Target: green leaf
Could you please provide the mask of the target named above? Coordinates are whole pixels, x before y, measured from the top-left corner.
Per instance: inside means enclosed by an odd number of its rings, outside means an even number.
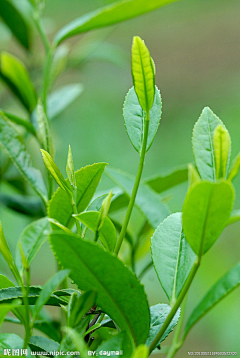
[[[34,351],[42,351],[49,352],[58,351],[60,344],[57,342],[51,339],[45,337],[37,336],[32,336],[29,341],[30,348],[32,346],[34,347],[32,347]]]
[[[13,3],[12,3],[8,0],[1,0],[0,15],[0,16],[6,24],[10,29],[15,37],[19,42],[19,43],[27,49],[29,49],[30,45],[30,39],[28,26],[25,20],[21,14],[14,5]]]
[[[17,131],[7,119],[5,116],[0,113],[0,144],[4,149],[7,153],[17,168],[24,178],[32,187],[41,198],[46,205],[47,201],[47,190],[40,171],[33,167],[32,167],[30,155],[28,153],[23,143],[23,139]]]
[[[75,350],[79,352],[82,358],[88,358],[88,352],[89,352],[86,344],[82,336],[75,330],[69,327],[64,327],[63,331],[66,332],[66,335],[63,340],[60,347],[60,350],[67,350],[63,348],[67,348],[69,352],[70,348],[73,352]],[[63,346],[61,345],[64,344]]]
[[[220,279],[215,285],[210,288],[210,289],[191,314],[185,328],[184,337],[192,327],[196,323],[211,309],[224,298],[240,285],[240,263],[239,263],[235,266],[222,277]]]
[[[240,209],[235,209],[237,210],[233,210],[227,223],[227,225],[230,225],[238,221],[240,221]]]
[[[51,68],[51,79],[52,83],[54,82],[65,69],[67,64],[69,52],[69,47],[65,45],[62,45],[57,48],[54,54],[53,60]]]
[[[77,199],[77,187],[75,175],[74,168],[73,156],[72,155],[71,147],[69,144],[69,149],[68,153],[67,164],[66,171],[68,176],[69,182],[70,182],[73,195],[73,199],[75,203]]]
[[[226,226],[231,213],[234,199],[234,191],[231,182],[223,181],[217,183],[213,183],[205,181],[201,181],[190,188],[186,196],[183,208],[183,215],[182,219],[183,223],[183,229],[185,236],[194,252],[201,258],[201,255],[206,253],[218,238],[222,231]]]
[[[148,358],[149,354],[149,350],[147,346],[145,345],[141,345],[139,346],[138,346],[132,355],[131,358]]]
[[[35,218],[39,217],[43,217],[45,215],[43,205],[43,203],[39,200],[35,198],[29,196],[23,195],[12,195],[0,194],[0,200],[1,204],[6,206],[8,208],[22,214]]]
[[[113,252],[114,249],[116,244],[117,238],[116,230],[113,223],[112,222],[108,217],[105,217],[103,224],[99,232],[99,238],[101,241],[103,245],[109,252]],[[92,231],[95,233],[98,228],[99,219],[100,217],[100,213],[96,211],[87,211],[80,214],[73,216],[81,222]]]
[[[123,0],[121,1],[117,1],[112,4],[106,6],[93,11],[93,12],[86,14],[79,18],[73,21],[60,30],[55,37],[54,41],[58,46],[63,40],[75,35],[91,30],[111,25],[140,15],[149,12],[174,1],[175,0],[148,0],[146,3],[146,0],[133,0],[129,1]]]
[[[189,187],[193,185],[201,180],[197,171],[195,167],[190,163],[188,166],[188,179]]]
[[[21,245],[25,256],[30,267],[30,265],[43,244],[47,239],[47,237],[50,232],[50,225],[47,218],[43,218],[33,222],[26,227],[20,236],[18,241]],[[18,247],[15,254],[15,261],[17,266],[19,270],[22,270],[21,256]]]
[[[120,352],[120,356],[126,357],[130,357],[133,349],[132,348],[131,341],[129,337],[125,331],[121,332],[120,332],[116,335],[108,340],[104,342],[97,348],[96,352],[100,355],[105,351],[116,351]]]
[[[213,135],[215,130],[218,125],[221,125],[225,128],[221,120],[212,112],[210,108],[205,107],[202,112],[199,118],[194,127],[193,132],[192,140],[193,152],[197,168],[202,179],[211,180],[216,180],[216,168],[214,148],[213,141]]]
[[[0,307],[0,328],[2,324],[4,320],[4,319],[8,312],[18,307],[21,303],[17,302],[19,301],[17,300],[13,302],[8,304],[1,304]]]
[[[159,223],[163,221],[170,213],[167,205],[162,202],[160,197],[146,184],[140,184],[136,199],[135,204],[154,229],[159,225]],[[118,186],[124,190],[128,197],[130,197],[133,189],[135,178],[129,174],[119,170],[108,167],[107,174]]]
[[[155,93],[155,80],[154,69],[153,65],[149,51],[144,42],[140,37],[136,36],[133,38],[132,51],[132,59],[131,63],[134,88],[139,101],[139,103],[142,108],[147,114],[145,120],[149,120],[148,113],[152,107],[154,99]]]
[[[50,298],[52,293],[69,274],[71,270],[61,270],[56,273],[44,286],[35,304],[35,306],[32,314],[33,320],[35,320],[42,307],[44,306],[49,299]]]
[[[152,342],[161,328],[171,310],[170,306],[166,304],[157,304],[157,305],[150,307],[151,322],[150,326],[149,335],[147,339],[145,345],[150,346]],[[161,347],[160,346],[160,343],[166,339],[166,338],[176,325],[178,321],[180,314],[180,308],[179,308],[162,337],[158,343],[157,348]]]
[[[42,149],[40,149],[41,151],[44,163],[47,169],[60,187],[65,191],[69,193],[71,193],[71,191],[68,184],[65,180],[62,174],[57,166],[54,162],[50,154],[46,151]]]
[[[106,163],[96,163],[98,164],[89,165],[75,172],[76,181],[78,190],[76,203],[79,213],[85,210],[91,199],[94,194],[106,165]],[[48,216],[56,220],[66,227],[71,227],[74,223],[75,220],[72,216],[73,212],[71,203],[67,194],[62,188],[58,188],[49,203],[48,212]],[[68,179],[65,181],[70,185]]]
[[[0,289],[0,303],[11,303],[13,300],[18,299],[23,299],[22,291],[22,287],[14,286],[16,287],[11,287]],[[51,294],[46,303],[44,304],[56,306],[65,305],[66,305],[66,301],[63,299],[65,295],[70,296],[69,292],[57,291],[55,293]],[[38,286],[30,286],[29,288],[28,297],[29,303],[30,305],[34,305],[39,296],[42,291],[42,288]],[[62,296],[57,297],[60,293]]]
[[[104,222],[104,221],[108,214],[110,208],[112,197],[112,189],[104,200],[103,200],[100,212],[101,217],[100,218],[100,223],[98,229],[100,230]]]
[[[52,119],[56,117],[74,101],[83,91],[83,85],[79,84],[70,84],[64,86],[49,94],[47,101],[48,115],[49,118]]]
[[[215,128],[213,136],[213,144],[215,157],[216,175],[216,179],[222,178],[226,178],[230,156],[231,141],[230,136],[227,130],[221,125],[219,125]]]
[[[0,275],[0,289],[12,287],[16,286],[7,278],[7,277],[1,274]]]
[[[35,90],[33,86],[25,65],[16,57],[6,52],[2,52],[0,60],[1,61],[0,66],[0,77],[9,87],[12,91],[19,99],[28,111],[31,113],[35,107],[37,103],[37,99]]]
[[[51,154],[53,153],[52,144],[51,139],[49,133],[50,132],[49,125],[44,109],[42,102],[39,99],[37,106],[37,123],[38,121],[37,135],[42,148]]]
[[[68,305],[67,314],[67,325],[74,328],[78,326],[80,323],[82,319],[86,314],[94,305],[96,301],[96,292],[92,291],[89,291],[81,295],[75,292],[72,294]]]
[[[232,181],[235,178],[239,171],[240,165],[240,153],[239,153],[234,160],[231,168],[230,171],[228,178],[228,179]]]
[[[70,276],[82,291],[92,290],[96,290],[97,294],[97,299],[96,304],[118,324],[122,330],[126,330],[137,344],[143,343],[147,337],[149,326],[149,311],[145,293],[141,285],[134,274],[130,272],[118,258],[108,253],[97,244],[82,240],[77,235],[68,235],[64,233],[52,233],[50,236],[50,241],[57,260],[64,268],[68,268],[72,270]],[[114,271],[114,275],[109,274]],[[67,259],[71,256],[71,260]]]
[[[24,344],[24,342],[22,338],[15,334],[11,333],[7,333],[3,334],[0,334],[0,354],[3,354],[4,357],[4,349],[10,349],[10,352],[12,352],[12,349],[19,349],[23,348]],[[30,350],[28,350],[27,358],[28,357],[32,357],[30,353]]]
[[[170,189],[175,186],[187,181],[188,179],[188,166],[186,165],[182,165],[184,166],[173,168],[169,173],[157,175],[151,177],[144,180],[144,183],[148,184],[153,190],[159,193],[163,192]]]
[[[188,276],[195,260],[196,256],[185,238],[182,229],[182,217],[181,213],[174,213],[169,216],[158,226],[153,235],[151,241],[151,248],[154,267],[160,282],[172,306],[174,304],[181,291]]]
[[[139,154],[141,152],[143,140],[145,114],[140,105],[134,87],[132,87],[129,91],[125,99],[123,110],[123,114],[126,128],[129,138],[133,146]],[[147,147],[147,151],[149,150],[152,144],[157,132],[161,117],[162,102],[159,90],[155,86],[155,95],[153,105],[150,111],[150,119],[148,136]]]
[[[0,108],[0,112],[1,112],[12,122],[25,128],[29,133],[34,135],[35,136],[36,136],[36,132],[35,129],[32,124],[25,119],[19,117],[1,109]]]

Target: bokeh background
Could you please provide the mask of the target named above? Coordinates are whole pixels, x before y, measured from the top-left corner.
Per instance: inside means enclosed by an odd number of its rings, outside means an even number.
[[[78,36],[64,43],[72,49],[67,69],[55,84],[55,89],[61,85],[74,82],[84,84],[84,90],[81,96],[66,110],[51,123],[56,149],[56,162],[65,173],[68,145],[71,144],[76,168],[101,161],[106,161],[112,166],[120,168],[134,174],[137,169],[138,155],[131,146],[123,124],[122,107],[125,95],[132,85],[130,65],[130,50],[133,35],[139,35],[144,39],[156,64],[156,84],[160,89],[163,101],[163,112],[160,127],[154,143],[146,157],[144,177],[157,173],[163,173],[175,166],[193,161],[191,146],[191,135],[193,126],[205,106],[209,106],[224,122],[232,137],[232,159],[240,150],[240,132],[240,2],[236,0],[182,0],[150,13],[109,28],[95,31],[83,36]],[[188,351],[236,351],[240,355],[240,292],[238,288],[217,306],[193,328],[176,357],[187,357]],[[211,251],[205,255],[200,269],[189,294],[188,314],[213,284],[239,260],[240,246],[240,223],[236,223],[226,229]],[[47,0],[44,23],[50,37],[65,24],[78,16],[112,1],[96,0]],[[0,49],[9,51],[21,57],[29,67],[37,88],[40,86],[41,72],[40,66],[45,53],[37,34],[34,34],[33,54],[30,61],[26,54],[18,46],[2,23],[0,23]],[[33,264],[32,275],[33,284],[44,284],[55,269],[54,257],[46,243]],[[13,251],[19,234],[29,221],[20,214],[16,214],[0,205],[0,216],[8,240]],[[152,270],[143,278],[150,304],[167,303],[167,299],[158,282],[155,272]],[[0,107],[18,114],[25,113],[1,82],[0,87]],[[184,184],[169,193],[172,197],[169,204],[173,212],[181,210],[187,186]],[[240,208],[240,177],[234,180],[236,191],[235,207]],[[41,166],[41,160],[35,142],[27,144],[37,156],[36,165]],[[0,273],[10,274],[1,256],[0,261]],[[111,182],[105,176],[101,184],[101,188],[110,188]],[[4,324],[3,331],[10,332],[16,331],[12,324]]]

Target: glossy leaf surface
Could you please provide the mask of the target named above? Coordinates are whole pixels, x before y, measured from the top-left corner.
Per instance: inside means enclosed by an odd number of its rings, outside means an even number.
[[[234,197],[234,191],[230,182],[224,181],[213,183],[204,181],[200,181],[189,189],[188,193],[187,193],[183,207],[183,215],[182,219],[183,223],[183,229],[185,236],[194,252],[200,256],[208,251],[217,239],[226,225],[230,216],[232,209]]]
[[[26,68],[24,64],[16,57],[6,52],[2,52],[0,62],[0,76],[22,103],[29,112],[32,112],[35,107],[37,103],[37,99],[35,90],[33,86]]]
[[[117,239],[116,230],[113,223],[112,222],[108,217],[105,217],[104,221],[99,233],[99,238],[104,246],[108,251],[113,252],[114,249],[116,244]],[[99,221],[100,213],[96,211],[89,211],[81,213],[75,216],[74,217],[80,221],[92,231],[95,233],[96,232]]]
[[[160,198],[149,186],[144,184],[140,184],[139,189],[137,195],[135,204],[154,229],[170,214],[169,210],[166,204],[163,203]],[[133,189],[134,183],[135,178],[129,174],[119,170],[108,167],[107,174],[118,186],[124,190],[128,197],[130,197]]]
[[[131,63],[133,80],[135,92],[137,96],[140,105],[143,110],[148,113],[152,107],[154,99],[155,93],[155,80],[154,69],[153,65],[149,51],[144,42],[140,37],[136,36],[133,38],[132,51],[132,59]],[[145,120],[149,120],[149,116],[146,116]]]
[[[106,163],[96,163],[98,164],[89,165],[75,172],[76,183],[78,188],[77,193],[77,199],[76,203],[79,213],[85,210],[90,201],[94,194],[106,165]],[[49,217],[55,219],[63,225],[67,227],[71,227],[74,223],[75,220],[72,216],[73,212],[71,204],[69,198],[67,194],[62,188],[58,188],[49,203],[48,212]],[[69,186],[69,180],[67,179],[66,181]]]
[[[186,325],[184,335],[188,334],[187,333],[198,320],[200,319],[211,309],[219,302],[229,294],[236,288],[240,285],[240,263],[239,263],[229,271],[214,285],[210,289],[201,301],[193,311]]]
[[[97,305],[113,319],[122,329],[127,331],[137,344],[143,343],[147,337],[149,326],[149,311],[145,293],[136,276],[131,273],[117,257],[113,256],[105,251],[97,244],[82,240],[78,236],[61,233],[52,233],[50,236],[50,241],[57,260],[64,268],[72,269],[70,276],[82,291],[97,290]],[[114,271],[114,275],[108,274]],[[71,256],[71,260],[67,259]]]
[[[157,304],[157,305],[150,307],[151,322],[150,327],[149,335],[145,344],[148,346],[150,346],[152,342],[161,328],[171,310],[170,306],[166,304]],[[166,338],[176,325],[178,321],[180,314],[180,310],[179,308],[169,325],[161,339],[158,343],[157,348],[159,347],[161,342],[165,340]]]
[[[132,18],[151,11],[156,9],[169,3],[176,1],[177,0],[148,0],[146,3],[146,0],[120,0],[122,1],[117,1],[111,4],[84,15],[68,24],[58,32],[55,38],[55,43],[58,44],[62,42],[63,40],[75,35],[91,30],[107,26]]]
[[[142,148],[144,128],[144,122],[145,114],[141,107],[137,95],[133,86],[129,91],[125,99],[123,110],[123,114],[126,128],[127,132],[132,144],[138,153],[140,153]],[[150,111],[150,117],[148,138],[147,145],[147,151],[149,150],[152,144],[157,132],[160,121],[162,104],[160,93],[156,86],[153,105]]]
[[[213,135],[215,130],[218,125],[223,125],[222,121],[212,112],[210,108],[206,107],[203,110],[199,118],[194,127],[193,132],[192,140],[193,152],[195,160],[201,179],[212,180],[216,179],[216,169],[215,156],[213,142]]]
[[[0,144],[4,149],[7,153],[19,171],[25,179],[32,187],[42,199],[46,204],[47,198],[47,190],[40,171],[33,167],[31,163],[31,159],[23,143],[23,139],[17,131],[9,121],[0,113]]]
[[[169,216],[158,226],[153,235],[151,241],[151,248],[154,267],[164,291],[165,291],[170,302],[175,302],[180,293],[189,274],[196,257],[190,246],[184,236],[182,229],[182,217],[181,213],[174,213]]]

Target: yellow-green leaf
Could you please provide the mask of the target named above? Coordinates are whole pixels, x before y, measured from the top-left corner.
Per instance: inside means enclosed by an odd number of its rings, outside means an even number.
[[[132,72],[134,87],[140,104],[143,110],[148,113],[150,110],[153,104],[155,92],[155,80],[153,63],[150,55],[149,51],[144,42],[141,38],[136,36],[133,40],[132,51]]]
[[[230,171],[228,178],[228,179],[232,181],[235,178],[239,171],[240,165],[240,153],[239,153],[234,160],[231,168]]]
[[[147,346],[145,345],[141,345],[139,346],[138,346],[132,355],[131,358],[147,358],[149,355],[149,350]]]
[[[188,177],[189,187],[193,185],[197,182],[200,181],[200,177],[195,167],[190,163],[188,165]]]
[[[215,159],[216,175],[216,179],[223,178],[225,178],[227,170],[229,157],[230,143],[230,137],[228,132],[226,128],[224,128],[220,123],[216,128],[213,135],[213,142]]]

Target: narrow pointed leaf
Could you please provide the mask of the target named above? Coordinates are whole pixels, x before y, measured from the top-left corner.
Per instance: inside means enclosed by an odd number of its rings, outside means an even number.
[[[23,143],[23,139],[17,131],[4,115],[0,114],[0,145],[2,146],[26,181],[36,192],[42,199],[45,204],[47,201],[47,190],[40,171],[33,167],[32,167],[30,155],[28,153]]]
[[[108,217],[105,217],[103,224],[99,232],[99,238],[102,243],[107,250],[111,252],[113,252],[114,249],[116,244],[117,238],[116,230],[113,223],[112,222]],[[81,222],[92,231],[95,233],[96,232],[99,221],[100,213],[96,211],[88,211],[74,216],[75,218]]]
[[[193,185],[201,180],[197,171],[195,167],[190,163],[188,166],[188,179],[189,187]]]
[[[19,306],[20,306],[20,303],[17,301],[14,302],[6,304],[1,304],[0,307],[0,328],[2,324],[4,320],[4,319],[8,312],[15,309]]]
[[[145,345],[150,346],[152,342],[161,328],[171,310],[170,306],[166,304],[157,304],[157,305],[150,307],[151,322],[150,325],[149,335],[147,339]],[[160,343],[166,339],[166,338],[176,325],[178,321],[180,314],[180,310],[179,308],[163,335],[156,348],[160,348]]]
[[[228,169],[229,159],[230,153],[229,153],[231,145],[231,140],[228,131],[222,125],[218,125],[215,130],[213,136],[213,144],[215,157],[216,175],[216,179],[222,178],[226,178],[227,173]]]
[[[240,165],[240,153],[239,153],[234,160],[231,168],[230,171],[228,178],[228,179],[232,181],[237,175],[239,171]]]
[[[195,260],[196,256],[185,238],[182,229],[182,217],[181,213],[174,213],[169,216],[158,226],[153,235],[151,241],[152,245],[151,246],[152,256],[154,267],[163,288],[171,304],[175,302],[180,293],[189,274]]]
[[[63,40],[75,35],[91,30],[111,25],[140,15],[149,12],[167,4],[177,0],[148,0],[146,3],[146,0],[120,0],[108,5],[93,11],[93,12],[86,14],[79,18],[73,21],[60,30],[57,34],[54,40],[56,44],[60,44]]]
[[[77,193],[77,198],[76,203],[79,213],[85,210],[93,196],[100,180],[106,165],[106,163],[98,163],[91,165],[89,165],[75,172],[76,183],[78,188]],[[73,212],[71,203],[67,194],[62,188],[58,188],[49,203],[48,212],[48,216],[56,220],[66,227],[71,227],[74,223],[75,220],[72,216]],[[68,178],[66,181],[67,185],[70,185]]]
[[[162,202],[160,197],[146,184],[140,184],[135,204],[154,229],[159,225],[159,223],[163,221],[170,213],[167,205]],[[107,175],[121,188],[123,189],[128,197],[130,197],[133,189],[135,178],[129,174],[119,170],[111,168],[107,169]]]
[[[147,337],[149,326],[149,312],[145,294],[143,288],[134,274],[129,271],[118,258],[108,253],[98,245],[81,239],[75,235],[69,235],[61,233],[52,233],[50,236],[50,242],[56,258],[62,267],[72,269],[70,276],[82,291],[96,290],[97,294],[97,299],[96,304],[114,320],[119,325],[122,330],[126,330],[137,344],[143,343]],[[108,274],[114,271],[114,275]],[[71,256],[71,260],[67,259]]]
[[[129,91],[125,99],[123,110],[123,114],[126,128],[129,138],[132,144],[138,153],[140,153],[142,147],[144,128],[144,122],[145,114],[139,103],[134,87],[132,87]],[[162,103],[160,93],[156,86],[153,105],[150,111],[150,117],[148,138],[147,145],[147,151],[149,150],[152,144],[157,132],[159,125],[161,117],[162,110]]]
[[[12,3],[8,0],[1,0],[0,15],[0,16],[6,24],[10,29],[15,37],[19,42],[19,43],[27,49],[29,49],[30,45],[30,38],[28,26],[27,22],[25,20],[22,15],[14,5],[13,3]]]
[[[2,52],[0,60],[0,77],[9,87],[12,91],[19,99],[28,111],[31,113],[35,107],[37,103],[37,99],[35,90],[33,86],[26,68],[22,62],[16,57],[6,52]]]
[[[35,136],[36,136],[36,132],[35,129],[32,124],[25,119],[19,117],[13,114],[8,112],[1,109],[0,108],[0,112],[2,112],[8,119],[10,121],[25,128],[29,133],[34,135]]]
[[[63,280],[69,275],[70,271],[71,270],[61,270],[56,273],[44,286],[35,304],[35,306],[33,312],[33,320],[35,320],[39,312],[43,306],[49,299],[54,290],[58,287]]]
[[[192,327],[196,323],[211,309],[236,288],[240,285],[240,263],[239,263],[229,271],[213,286],[210,289],[201,301],[193,311],[189,318],[184,333],[184,337]]]
[[[37,123],[38,121],[37,135],[39,139],[39,141],[43,149],[52,154],[53,150],[52,149],[52,144],[51,139],[49,133],[50,132],[49,125],[43,106],[40,100],[39,101],[37,107]]]
[[[86,314],[94,305],[96,301],[96,292],[92,291],[88,291],[81,295],[75,292],[72,295],[69,302],[67,310],[67,322],[68,326],[75,328],[79,325],[82,319]]]
[[[210,108],[206,107],[203,110],[199,118],[194,127],[193,132],[192,140],[193,152],[197,168],[201,177],[201,179],[212,180],[216,179],[216,169],[214,148],[213,141],[213,135],[215,130],[218,125],[223,125],[222,121],[212,112]]]
[[[25,256],[29,265],[30,265],[43,244],[47,239],[48,235],[50,232],[50,225],[47,218],[42,218],[28,225],[24,230],[20,236],[18,241],[21,245]],[[22,268],[21,258],[19,249],[17,248],[15,256],[15,261],[17,266],[20,271]]]
[[[194,252],[199,256],[207,252],[217,239],[227,224],[229,218],[231,213],[234,199],[234,191],[231,182],[225,181],[214,183],[204,181],[200,181],[189,189],[188,193],[187,193],[183,207],[183,215],[182,219],[183,223],[183,229],[185,236]]]

